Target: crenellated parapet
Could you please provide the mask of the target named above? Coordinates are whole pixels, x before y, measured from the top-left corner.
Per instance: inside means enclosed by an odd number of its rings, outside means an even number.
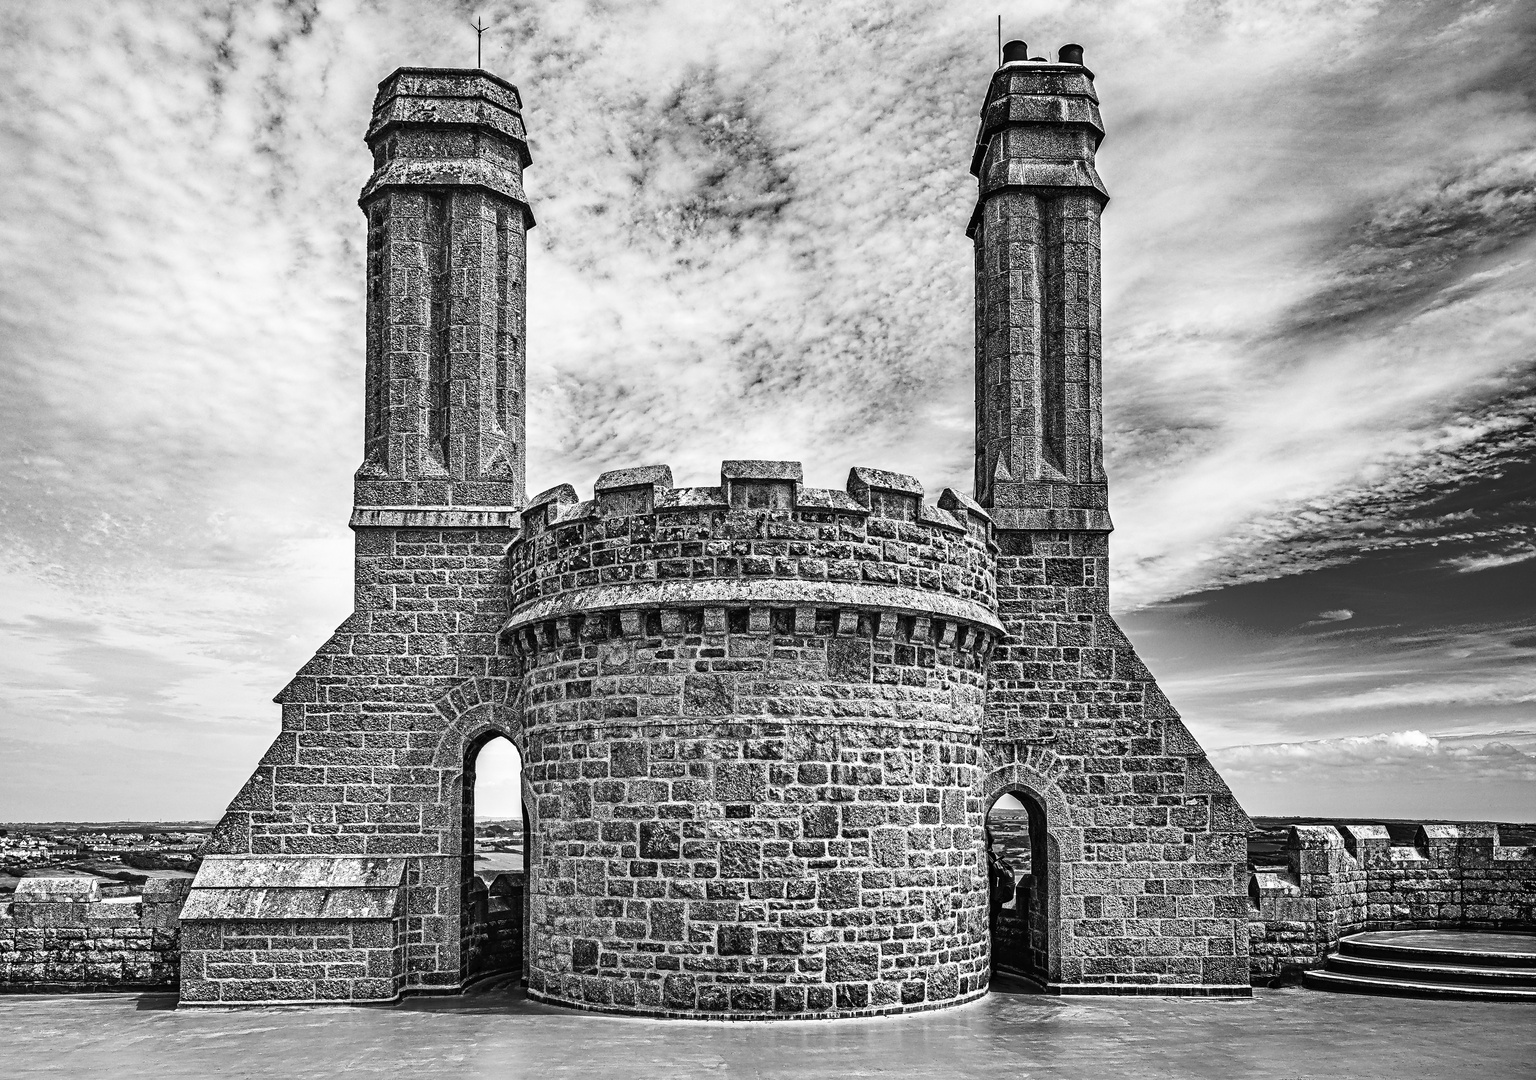
[[[854,468],[843,491],[805,487],[798,462],[726,461],[719,486],[679,488],[666,465],[606,472],[598,479],[592,500],[580,500],[568,484],[538,494],[522,514],[522,531],[508,553],[512,614],[505,628],[530,648],[561,635],[642,633],[648,620],[659,625],[720,619],[767,632],[774,618],[805,630],[820,620],[835,623],[841,633],[919,641],[985,652],[1002,628],[997,616],[992,533],[989,514],[970,499],[946,488],[934,505],[914,478],[881,470]]]
[[[1249,888],[1252,977],[1255,983],[1284,975],[1285,969],[1318,967],[1343,936],[1363,931],[1448,929],[1523,930],[1536,924],[1536,847],[1503,843],[1496,824],[1439,822],[1416,825],[1409,843],[1395,842],[1388,828],[1379,824],[1295,825],[1289,830],[1285,866],[1260,866],[1252,872]]]

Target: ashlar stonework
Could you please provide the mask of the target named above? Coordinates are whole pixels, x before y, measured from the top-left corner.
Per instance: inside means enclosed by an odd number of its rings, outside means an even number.
[[[361,198],[369,236],[365,459],[356,476],[356,610],[280,695],[283,729],[227,812],[182,916],[181,999],[187,1004],[394,1000],[403,995],[452,991],[519,950],[530,995],[581,1008],[681,1017],[843,1017],[939,1007],[982,995],[1000,965],[1055,993],[1247,994],[1250,979],[1246,817],[1108,612],[1108,516],[1100,415],[1099,215],[1108,199],[1093,162],[1102,131],[1092,76],[1072,46],[1053,64],[1011,51],[987,87],[976,154],[976,496],[945,490],[933,501],[911,476],[854,467],[843,491],[805,487],[797,462],[725,461],[717,487],[677,488],[667,466],[626,467],[599,476],[589,500],[566,484],[526,499],[524,477],[525,141],[518,90],[483,70],[399,69],[381,84],[367,138],[376,169]],[[472,873],[474,755],[495,737],[511,739],[522,756],[528,859],[525,881],[497,880],[495,928],[486,887]],[[1008,792],[1031,810],[1034,888],[1006,934],[990,918],[984,832],[988,808]]]

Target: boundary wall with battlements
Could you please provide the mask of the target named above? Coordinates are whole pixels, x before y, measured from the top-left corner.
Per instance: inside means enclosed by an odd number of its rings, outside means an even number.
[[[1394,846],[1385,828],[1377,825],[1298,825],[1291,828],[1286,869],[1259,868],[1250,882],[1250,956],[1254,983],[1273,981],[1289,969],[1318,967],[1342,936],[1362,931],[1416,929],[1536,930],[1536,847],[1501,845],[1496,826],[1465,824],[1421,824],[1412,846]]]
[[[125,990],[174,990],[178,981],[179,944],[178,917],[190,883],[186,880],[150,879],[141,896],[102,899],[96,879],[85,877],[23,877],[9,903],[0,905],[0,992],[50,993]]]

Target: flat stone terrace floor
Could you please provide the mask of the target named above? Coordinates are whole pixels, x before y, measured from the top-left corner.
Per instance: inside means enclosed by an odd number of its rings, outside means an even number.
[[[1366,932],[1352,935],[1353,940],[1373,944],[1395,945],[1401,947],[1439,951],[1498,954],[1536,959],[1536,934],[1521,932],[1502,932],[1439,930],[1399,931]]]
[[[866,1077],[1089,1078],[1197,1078],[1287,1080],[1306,1078],[1536,1078],[1536,1004],[1445,1002],[1345,996],[1294,989],[1256,991],[1252,1000],[1050,998],[995,984],[992,995],[966,1006],[923,1014],[869,1020],[732,1023],[615,1018],[538,1006],[513,989],[490,987],[460,998],[416,1000],[394,1008],[265,1009],[239,1012],[175,1011],[169,995],[0,996],[0,1077],[56,1077],[413,1077],[565,1078],[804,1077],[850,1080]]]

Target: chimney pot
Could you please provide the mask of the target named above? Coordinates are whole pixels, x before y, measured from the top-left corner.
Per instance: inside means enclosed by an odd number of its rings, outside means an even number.
[[[1066,44],[1058,52],[1058,63],[1084,65],[1084,51],[1082,46],[1077,44]]]
[[[1028,59],[1028,45],[1022,40],[1014,39],[1005,43],[1003,47],[1003,63],[1019,61],[1024,61]]]

